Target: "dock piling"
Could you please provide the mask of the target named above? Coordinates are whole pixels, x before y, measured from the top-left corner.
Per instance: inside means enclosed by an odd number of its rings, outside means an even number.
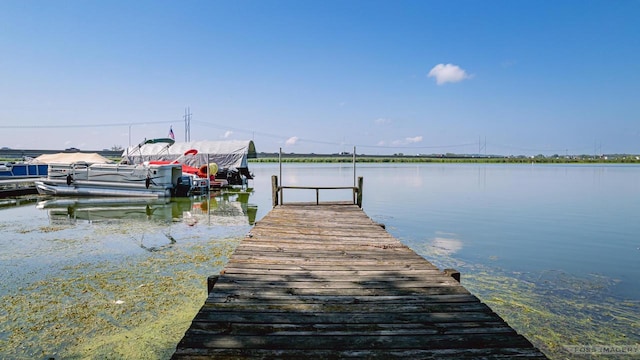
[[[450,276],[460,283],[461,280],[461,274],[460,272],[456,270],[451,268],[446,268],[448,269],[444,269],[443,273],[446,275]]]
[[[356,189],[357,193],[357,198],[356,203],[359,208],[362,208],[363,192],[363,177],[361,176],[359,177],[358,178],[358,184]]]
[[[272,189],[272,207],[276,207],[279,203],[278,194],[278,178],[276,175],[272,175],[271,179]]]

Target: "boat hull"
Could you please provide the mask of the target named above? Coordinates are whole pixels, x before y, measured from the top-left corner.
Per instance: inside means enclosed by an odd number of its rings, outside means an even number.
[[[48,178],[35,181],[36,188],[40,194],[60,196],[98,196],[147,197],[171,197],[179,185],[182,172],[180,165],[132,165],[110,164],[49,164]]]

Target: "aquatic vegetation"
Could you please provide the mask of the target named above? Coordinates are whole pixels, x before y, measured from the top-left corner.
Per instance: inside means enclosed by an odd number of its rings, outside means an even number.
[[[55,275],[19,288],[17,292],[3,296],[0,300],[0,346],[4,358],[145,358],[158,359],[170,357],[193,317],[206,298],[206,278],[222,268],[241,239],[235,238],[225,238],[175,247],[168,251],[132,255],[120,261],[83,262],[65,266]]]
[[[499,268],[476,264],[471,264],[455,258],[447,256],[432,246],[424,246],[416,251],[441,268],[453,267],[462,272],[462,285],[488,305],[518,332],[526,337],[551,359],[563,359],[574,356],[566,350],[565,346],[585,344],[598,345],[640,345],[640,300],[620,299],[609,296],[607,290],[618,284],[617,280],[594,274],[582,278],[559,271],[547,271],[540,273],[524,273],[508,272]],[[588,358],[614,359],[611,354],[590,354]],[[618,355],[622,358],[629,358],[629,355]]]
[[[629,333],[629,329],[637,328],[640,321],[640,303],[628,301],[621,304],[618,299],[603,296],[600,290],[594,292],[595,288],[609,285],[601,279],[576,279],[564,274],[557,281],[533,282],[524,274],[516,277],[491,271],[471,271],[463,275],[464,285],[504,318],[513,327],[528,338],[553,358],[565,355],[563,345],[594,344],[637,344],[640,340],[640,332]],[[572,292],[572,297],[562,293],[567,291]],[[564,282],[571,287],[562,287]]]

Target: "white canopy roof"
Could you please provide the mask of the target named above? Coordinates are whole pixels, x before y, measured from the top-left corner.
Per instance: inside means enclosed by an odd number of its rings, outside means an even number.
[[[165,160],[172,161],[178,159],[182,163],[195,167],[209,163],[216,163],[220,169],[227,168],[231,169],[248,168],[247,159],[256,157],[256,151],[253,141],[246,140],[232,141],[208,141],[176,142],[172,145],[160,142],[142,144],[130,147],[123,152],[122,158],[130,163],[140,163],[145,161],[158,160]],[[197,150],[197,155],[183,155],[190,150]]]
[[[67,153],[45,154],[39,156],[31,161],[31,163],[40,163],[44,164],[57,163],[64,163],[85,162],[90,164],[97,163],[111,163],[114,162],[102,156],[97,153],[86,153],[75,152],[71,153]]]

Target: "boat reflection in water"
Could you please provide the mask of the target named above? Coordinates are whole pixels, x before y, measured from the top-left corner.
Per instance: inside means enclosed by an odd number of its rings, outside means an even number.
[[[258,206],[247,203],[251,191],[232,191],[230,192],[219,192],[204,196],[181,198],[140,198],[66,197],[50,199],[38,202],[36,208],[48,210],[49,217],[51,224],[67,224],[79,221],[98,222],[120,220],[124,222],[146,221],[175,222],[182,221],[191,226],[196,224],[237,226],[254,224]]]

